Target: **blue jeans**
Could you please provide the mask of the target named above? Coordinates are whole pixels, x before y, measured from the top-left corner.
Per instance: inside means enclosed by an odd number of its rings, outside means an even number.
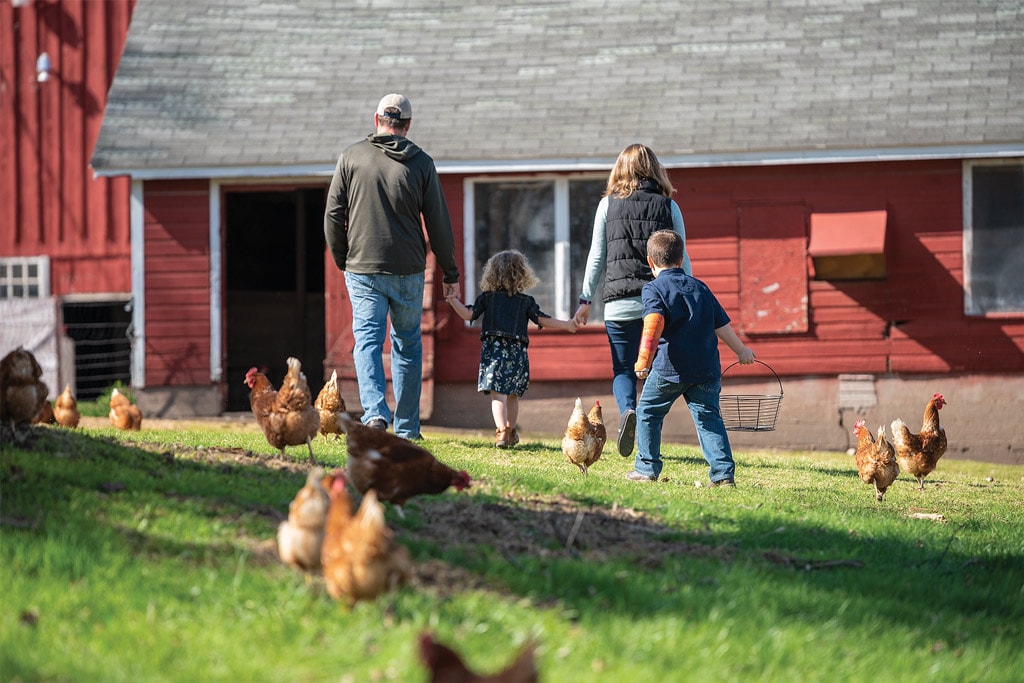
[[[382,274],[367,275],[344,272],[353,314],[352,327],[355,345],[353,354],[358,383],[360,402],[364,411],[363,422],[379,417],[393,424],[395,434],[410,439],[420,437],[420,400],[422,384],[422,354],[421,321],[425,278],[423,274],[401,276]],[[385,399],[386,385],[382,356],[389,315],[391,324],[391,373],[396,405],[393,417]]]
[[[637,410],[637,453],[635,457],[635,471],[646,476],[659,476],[663,466],[661,455],[661,436],[664,419],[677,398],[684,397],[693,419],[703,455],[710,467],[709,478],[712,482],[734,478],[735,466],[728,438],[719,407],[721,379],[693,385],[679,384],[665,381],[653,369],[644,385]]]
[[[612,389],[620,415],[631,409],[636,409],[637,401],[637,378],[634,371],[634,365],[638,357],[643,328],[643,321],[639,319],[627,321],[606,321],[605,325],[611,351],[613,375]]]

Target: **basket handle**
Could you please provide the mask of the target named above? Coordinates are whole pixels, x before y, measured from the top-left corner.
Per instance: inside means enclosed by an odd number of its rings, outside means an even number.
[[[780,392],[780,396],[784,394],[781,380],[777,374],[771,366],[764,362],[754,358],[754,362],[758,363],[765,366],[774,376],[779,385]],[[724,369],[721,374],[723,378],[727,371],[738,364],[738,361],[731,364]]]

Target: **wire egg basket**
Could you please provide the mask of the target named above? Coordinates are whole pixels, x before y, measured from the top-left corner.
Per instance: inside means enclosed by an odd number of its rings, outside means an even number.
[[[755,359],[755,362],[765,366],[772,374],[778,384],[778,394],[721,394],[720,399],[720,410],[726,430],[748,432],[774,431],[777,418],[784,392],[780,378],[768,364]],[[726,372],[739,363],[732,363],[722,373],[723,379]]]

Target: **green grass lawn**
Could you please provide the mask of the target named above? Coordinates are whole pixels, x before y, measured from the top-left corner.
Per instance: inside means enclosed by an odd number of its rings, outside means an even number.
[[[857,476],[852,457],[835,453],[738,452],[737,489],[710,489],[698,448],[667,444],[665,481],[647,485],[623,480],[633,460],[620,458],[611,445],[586,478],[562,456],[557,440],[527,440],[513,451],[497,451],[487,436],[426,433],[426,444],[440,459],[473,475],[472,489],[410,500],[403,520],[389,507],[388,520],[418,568],[411,584],[389,597],[347,611],[328,597],[319,576],[308,578],[278,562],[274,540],[277,526],[304,480],[305,448],[292,448],[282,460],[252,425],[146,427],[134,435],[96,427],[76,430],[36,427],[28,450],[5,444],[0,452],[0,680],[13,681],[426,681],[417,657],[416,635],[428,628],[483,673],[499,669],[531,638],[536,640],[541,681],[1024,681],[1024,468],[944,459],[919,492],[914,479],[903,474],[880,504]],[[330,467],[345,464],[344,442],[316,442],[316,456]]]

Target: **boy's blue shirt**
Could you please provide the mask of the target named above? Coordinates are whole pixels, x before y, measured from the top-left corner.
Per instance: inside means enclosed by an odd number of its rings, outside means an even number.
[[[731,322],[729,317],[707,285],[678,268],[663,270],[653,281],[645,284],[642,290],[643,314],[658,313],[664,317],[665,324],[653,365],[659,376],[670,382],[684,384],[698,384],[721,378],[721,365],[716,330]]]

